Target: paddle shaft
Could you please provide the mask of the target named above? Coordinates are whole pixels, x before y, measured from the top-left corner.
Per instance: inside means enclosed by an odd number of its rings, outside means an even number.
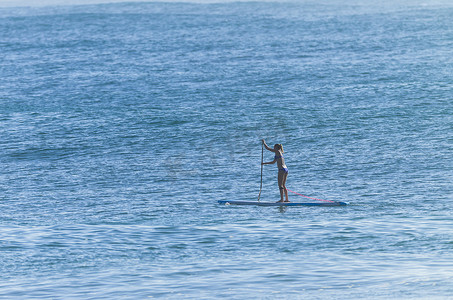
[[[262,143],[262,149],[261,164],[261,176],[260,185],[260,189],[258,197],[258,202],[260,199],[260,197],[262,189],[262,185],[263,169],[263,161],[264,147],[264,143]]]

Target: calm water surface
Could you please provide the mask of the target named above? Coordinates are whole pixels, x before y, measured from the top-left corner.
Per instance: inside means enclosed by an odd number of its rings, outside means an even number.
[[[396,1],[373,4],[361,0],[348,5],[334,0],[314,3],[227,3],[219,4],[143,3],[27,8],[0,8],[0,165],[0,299],[214,299],[448,299],[453,297],[453,98],[453,6],[448,2]],[[256,200],[260,184],[261,137],[270,144],[283,143],[289,171],[287,188],[317,198],[350,202],[348,207],[238,207],[217,205],[217,200]],[[279,200],[275,166],[264,166],[262,201]],[[297,195],[290,195],[291,201],[306,201]],[[264,157],[268,162],[274,156],[268,151]]]

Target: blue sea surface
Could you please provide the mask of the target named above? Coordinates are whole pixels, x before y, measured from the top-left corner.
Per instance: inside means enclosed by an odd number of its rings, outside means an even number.
[[[446,1],[330,1],[202,3],[136,3],[0,8],[0,299],[411,299],[453,299],[453,3]],[[310,197],[350,202],[346,207],[266,207],[219,205],[218,200],[256,201],[260,190],[261,138],[271,144],[282,143],[289,172],[287,188]],[[275,164],[263,169],[261,201],[280,200]],[[290,201],[312,201],[291,193]],[[273,153],[265,151],[264,161],[272,161]]]

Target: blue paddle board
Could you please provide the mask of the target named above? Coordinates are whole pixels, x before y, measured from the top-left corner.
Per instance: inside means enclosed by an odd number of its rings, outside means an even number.
[[[245,201],[223,200],[219,200],[218,202],[219,204],[230,205],[245,205],[268,206],[344,206],[348,204],[349,203],[337,201],[327,202],[267,202],[249,201]]]

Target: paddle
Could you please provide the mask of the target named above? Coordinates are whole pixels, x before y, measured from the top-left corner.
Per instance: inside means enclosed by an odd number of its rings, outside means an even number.
[[[261,174],[260,189],[258,197],[258,201],[260,201],[260,197],[262,189],[262,185],[263,169],[263,160],[264,146],[264,142],[262,142],[262,148],[261,165]]]

